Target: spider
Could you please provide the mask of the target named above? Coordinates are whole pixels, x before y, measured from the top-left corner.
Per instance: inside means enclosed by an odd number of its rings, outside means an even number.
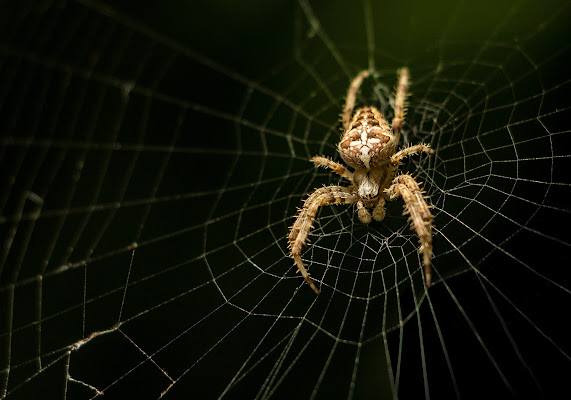
[[[345,106],[342,113],[343,134],[337,148],[344,162],[355,170],[350,171],[341,164],[323,156],[316,156],[309,160],[317,167],[328,168],[350,182],[349,187],[333,185],[318,188],[308,196],[290,228],[288,239],[290,251],[298,270],[315,293],[319,294],[319,290],[310,278],[301,258],[301,251],[313,226],[319,207],[331,204],[351,204],[356,203],[359,220],[368,225],[372,220],[381,221],[385,216],[385,201],[402,197],[405,204],[403,215],[408,215],[411,226],[419,237],[419,250],[423,258],[425,282],[427,287],[431,287],[432,229],[433,217],[422,191],[413,177],[408,174],[397,174],[399,161],[408,156],[422,152],[431,153],[435,152],[426,144],[416,144],[396,152],[398,146],[406,109],[405,100],[409,83],[409,73],[407,68],[401,68],[398,73],[399,77],[393,108],[394,114],[391,126],[375,107],[361,107],[353,114],[357,93],[362,83],[370,74],[367,70],[360,72],[353,80],[348,89]]]

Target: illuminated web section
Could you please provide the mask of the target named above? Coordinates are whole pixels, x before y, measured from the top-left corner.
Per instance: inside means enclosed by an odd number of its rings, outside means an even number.
[[[127,4],[84,1],[29,4],[11,11],[7,38],[0,43],[0,390],[1,398],[60,397],[69,398],[186,398],[198,394],[207,398],[262,398],[473,397],[493,391],[499,395],[558,392],[570,367],[569,331],[563,324],[571,297],[568,265],[571,184],[569,178],[569,80],[565,64],[569,43],[557,36],[569,17],[568,5],[556,3],[530,14],[528,2],[497,8],[475,39],[455,40],[471,13],[459,5],[438,16],[444,27],[423,32],[422,22],[440,10],[380,8],[366,0],[356,8],[304,1],[280,11],[290,31],[275,33],[270,9],[245,14],[256,28],[238,59],[229,54],[235,46],[195,34],[210,26],[210,11],[232,31],[235,9],[189,10],[180,5],[180,14],[191,20],[188,38],[163,23],[177,18],[165,10],[129,10]],[[400,167],[421,182],[435,213],[433,287],[425,291],[417,235],[409,228],[400,199],[388,203],[386,220],[366,226],[359,222],[354,205],[323,207],[302,257],[321,292],[317,297],[300,277],[288,253],[286,234],[305,196],[318,186],[347,183],[328,171],[314,169],[308,158],[320,153],[338,160],[339,116],[349,81],[364,67],[375,72],[362,86],[357,104],[374,105],[391,118],[396,71],[403,65],[410,67],[412,82],[402,144],[430,143],[436,154],[410,157]],[[265,31],[275,48],[262,53],[254,37]],[[408,30],[399,29],[406,17]]]

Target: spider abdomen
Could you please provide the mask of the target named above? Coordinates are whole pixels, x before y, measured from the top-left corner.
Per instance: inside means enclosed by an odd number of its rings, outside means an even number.
[[[344,135],[338,147],[341,155],[344,161],[353,168],[364,169],[374,169],[386,163],[391,154],[394,153],[395,142],[388,123],[376,108],[372,107],[364,107],[357,110],[354,115],[348,129]]]

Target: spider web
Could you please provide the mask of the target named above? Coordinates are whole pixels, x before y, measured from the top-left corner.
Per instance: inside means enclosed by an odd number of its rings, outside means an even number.
[[[189,398],[283,398],[476,397],[493,392],[497,397],[560,394],[571,366],[570,333],[566,323],[571,295],[568,267],[571,184],[569,177],[569,3],[552,1],[536,6],[532,2],[444,3],[437,7],[417,2],[382,4],[367,0],[353,7],[338,1],[250,2],[247,7],[215,2],[198,7],[181,1],[147,2],[80,0],[4,3],[1,10],[0,149],[0,397],[5,398]],[[350,78],[364,68],[376,71],[362,86],[358,103],[375,105],[389,117],[397,68],[410,67],[412,86],[402,145],[429,142],[436,154],[406,159],[401,168],[423,184],[435,213],[433,287],[425,291],[416,235],[409,228],[399,200],[388,203],[384,222],[361,225],[352,206],[323,207],[303,257],[322,294],[316,296],[298,274],[288,254],[286,235],[302,199],[316,187],[343,182],[328,171],[314,169],[307,159],[319,153],[335,158],[340,126],[339,114]]]

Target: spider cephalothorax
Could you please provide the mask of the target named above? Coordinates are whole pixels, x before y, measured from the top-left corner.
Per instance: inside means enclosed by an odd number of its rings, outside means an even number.
[[[426,287],[431,286],[432,230],[432,214],[419,186],[412,176],[405,174],[395,176],[400,160],[410,155],[422,152],[433,153],[432,149],[426,144],[413,145],[396,152],[404,120],[405,100],[409,82],[408,69],[401,68],[394,104],[394,117],[390,126],[378,110],[373,107],[362,107],[353,113],[357,92],[364,79],[369,76],[369,71],[363,71],[354,78],[348,90],[345,108],[342,115],[343,135],[338,147],[341,157],[354,171],[347,170],[343,165],[321,156],[311,158],[315,165],[329,168],[352,183],[348,186],[327,186],[317,189],[306,199],[291,228],[288,239],[291,252],[298,270],[316,293],[320,293],[311,279],[301,259],[301,250],[313,225],[319,207],[329,204],[347,204],[356,203],[359,219],[364,223],[368,224],[374,219],[380,222],[385,216],[384,202],[400,196],[404,199],[404,213],[409,214],[412,227],[418,235],[423,259]]]

